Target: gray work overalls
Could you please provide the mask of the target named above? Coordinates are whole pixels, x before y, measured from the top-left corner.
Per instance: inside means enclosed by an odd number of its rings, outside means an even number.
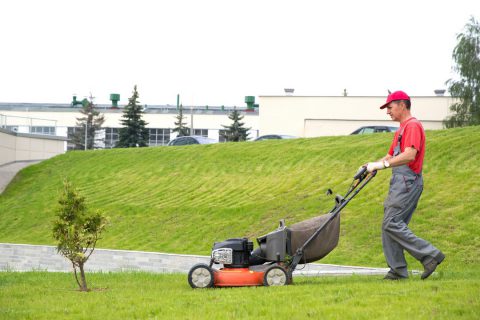
[[[405,250],[418,260],[424,264],[429,262],[433,258],[440,260],[443,255],[440,251],[428,242],[416,236],[408,227],[411,218],[423,190],[423,179],[421,173],[417,174],[406,165],[392,168],[392,174],[388,196],[384,203],[384,218],[382,226],[382,242],[384,254],[388,265],[393,272],[402,277],[408,277],[407,266],[403,251]],[[400,144],[403,133],[403,128],[399,135],[394,151],[394,156],[401,154]]]

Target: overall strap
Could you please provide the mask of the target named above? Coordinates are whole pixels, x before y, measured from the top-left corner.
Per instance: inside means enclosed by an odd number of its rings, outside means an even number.
[[[403,134],[403,128],[402,128],[397,139],[397,142],[395,146],[394,147],[394,154],[392,155],[396,156],[401,153],[401,142]]]
[[[392,168],[393,175],[394,174],[410,175],[414,175],[416,180],[417,178],[422,176],[422,172],[418,173],[418,174],[413,171],[408,165],[403,165],[401,166]],[[401,142],[403,135],[405,126],[400,129],[399,135],[398,137],[396,146],[394,148],[394,156],[396,156],[401,153]]]

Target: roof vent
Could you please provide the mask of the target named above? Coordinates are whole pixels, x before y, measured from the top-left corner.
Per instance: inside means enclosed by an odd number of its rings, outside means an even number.
[[[245,102],[247,105],[247,110],[252,111],[254,110],[255,97],[253,96],[245,96]]]
[[[120,99],[120,94],[113,93],[111,94],[110,95],[110,99],[112,102],[112,108],[118,108],[118,102]]]
[[[438,89],[434,90],[435,95],[438,96],[444,96],[444,95],[446,91],[445,89]]]
[[[285,88],[284,90],[286,95],[288,96],[292,96],[294,92],[294,88]]]
[[[71,103],[71,106],[75,107],[77,105],[81,105],[82,103],[81,101],[77,100],[77,95],[75,94],[73,94],[73,99]]]

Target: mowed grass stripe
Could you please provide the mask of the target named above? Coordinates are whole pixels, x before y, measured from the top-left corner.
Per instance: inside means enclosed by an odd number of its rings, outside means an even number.
[[[326,188],[332,188],[335,193],[344,193],[360,164],[385,156],[393,134],[377,134],[366,136],[350,136],[193,146],[175,148],[165,147],[70,152],[24,169],[0,198],[0,241],[26,243],[53,244],[50,230],[63,178],[68,177],[81,191],[91,208],[106,211],[112,222],[98,246],[107,248],[130,249],[207,255],[213,242],[232,237],[258,236],[275,229],[279,219],[285,218],[291,224],[329,211],[333,204],[333,198],[325,196]],[[464,262],[478,264],[480,240],[476,228],[479,224],[480,203],[478,199],[480,172],[478,165],[480,158],[480,127],[471,127],[451,130],[427,131],[428,143],[425,166],[425,190],[411,225],[413,230],[445,250],[454,266],[460,267]],[[342,213],[341,239],[338,247],[324,262],[384,266],[380,236],[383,211],[382,203],[388,188],[389,172],[383,170]]]

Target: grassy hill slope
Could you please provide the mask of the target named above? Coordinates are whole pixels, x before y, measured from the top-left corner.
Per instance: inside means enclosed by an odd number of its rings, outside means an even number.
[[[21,171],[0,198],[0,242],[40,244],[54,244],[51,234],[51,224],[64,177],[68,177],[86,197],[90,208],[104,210],[111,219],[111,224],[98,246],[104,248],[126,249],[195,254],[208,254],[213,243],[227,238],[246,236],[252,238],[273,230],[279,219],[285,218],[288,225],[330,210],[334,199],[325,195],[326,188],[331,188],[337,193],[344,193],[350,184],[352,176],[360,165],[383,156],[392,138],[391,133],[365,136],[326,137],[322,138],[175,147],[165,147],[71,152],[29,167]],[[410,226],[418,235],[431,241],[447,254],[446,266],[462,268],[467,264],[478,267],[480,260],[480,199],[480,127],[427,132],[428,145],[424,169],[425,189]],[[383,200],[387,191],[390,172],[382,171],[342,212],[340,246],[321,262],[385,266],[381,247],[380,227],[383,214]]]

